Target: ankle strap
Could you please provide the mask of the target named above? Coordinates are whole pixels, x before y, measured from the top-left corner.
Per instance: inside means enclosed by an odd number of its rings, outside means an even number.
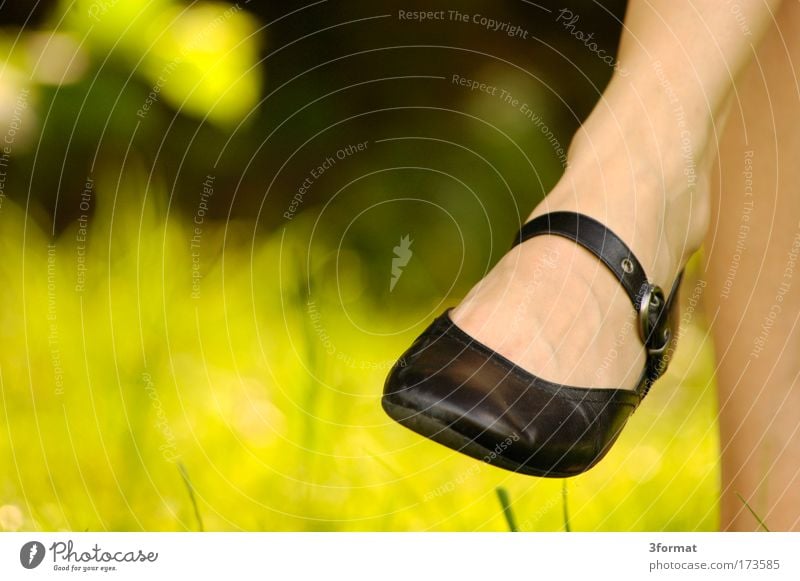
[[[572,212],[554,212],[537,217],[523,225],[516,238],[513,247],[537,235],[556,235],[568,238],[590,251],[610,269],[624,288],[636,311],[640,311],[641,302],[646,290],[645,286],[649,284],[643,268],[633,253],[621,239],[603,224],[588,216]]]
[[[661,288],[649,282],[641,264],[625,243],[614,233],[603,224],[588,216],[572,212],[554,212],[537,217],[522,226],[512,247],[538,235],[555,235],[568,238],[590,251],[611,270],[625,290],[639,318],[639,334],[647,350],[646,381],[637,391],[643,398],[652,384],[664,371],[671,354],[666,351],[677,331],[675,318],[670,316],[674,311],[675,300],[683,272],[679,273],[667,298]]]

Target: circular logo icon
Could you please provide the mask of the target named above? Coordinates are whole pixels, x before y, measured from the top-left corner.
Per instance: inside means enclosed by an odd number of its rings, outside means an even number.
[[[37,541],[31,541],[23,545],[20,552],[20,561],[23,567],[27,569],[33,569],[39,566],[43,560],[46,552],[43,544]]]

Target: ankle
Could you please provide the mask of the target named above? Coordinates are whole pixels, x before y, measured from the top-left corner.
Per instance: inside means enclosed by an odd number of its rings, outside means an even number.
[[[706,102],[706,96],[699,85],[684,82],[673,83],[674,71],[666,70],[657,62],[629,76],[615,74],[592,113],[574,136],[568,156],[570,164],[605,155],[623,157],[640,168],[659,175],[668,191],[680,189],[680,184],[690,181],[693,175],[710,168],[715,157],[714,134],[724,122],[727,99],[713,107]]]
[[[699,134],[676,142],[667,131],[657,135],[637,130],[626,131],[620,120],[615,128],[610,129],[603,109],[598,109],[577,133],[570,147],[567,170],[555,188],[536,209],[531,217],[558,210],[578,211],[593,217],[604,223],[627,243],[642,263],[652,281],[665,287],[670,285],[679,270],[702,243],[710,215],[710,168],[713,157],[711,149]]]

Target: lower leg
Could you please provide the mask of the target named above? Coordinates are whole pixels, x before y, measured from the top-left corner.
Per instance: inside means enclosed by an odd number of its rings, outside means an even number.
[[[800,86],[800,4],[786,1],[777,14],[775,27],[765,38],[754,60],[737,85],[740,108],[734,109],[720,146],[720,198],[714,204],[718,217],[712,223],[706,248],[709,282],[706,302],[717,354],[722,462],[721,526],[723,530],[757,530],[760,525],[742,500],[773,530],[800,530],[800,426],[800,359],[797,354],[800,343],[800,214]]]
[[[559,184],[535,210],[533,216],[556,210],[578,211],[600,220],[624,240],[641,261],[651,281],[668,289],[681,266],[702,242],[709,214],[709,174],[715,155],[713,135],[721,117],[733,76],[745,66],[751,55],[750,43],[763,32],[770,20],[770,6],[778,3],[755,0],[740,3],[754,37],[744,37],[736,19],[724,3],[709,0],[691,4],[667,1],[646,3],[633,0],[629,7],[619,54],[619,67],[596,109],[575,136],[569,152],[569,166]],[[596,259],[570,241],[552,237],[537,237],[511,250],[452,314],[454,321],[472,335],[537,375],[558,382],[587,387],[634,387],[645,359],[636,331],[630,332],[634,315],[629,300],[611,274]],[[615,351],[615,365],[604,365],[611,348]]]

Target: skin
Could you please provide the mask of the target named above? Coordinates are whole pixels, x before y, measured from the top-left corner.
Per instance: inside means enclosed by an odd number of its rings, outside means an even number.
[[[800,265],[790,265],[790,252],[797,254],[800,230],[800,97],[800,3],[787,1],[781,6],[771,31],[766,35],[754,59],[736,84],[737,98],[722,138],[713,194],[714,215],[705,248],[708,289],[705,298],[707,316],[716,349],[722,459],[721,529],[726,530],[757,530],[760,525],[738,496],[742,496],[771,530],[800,530],[800,429],[797,416],[800,409],[800,358],[797,351],[800,344]],[[762,328],[772,311],[776,316],[767,333]],[[776,298],[782,284],[790,285],[780,299]]]
[[[728,2],[713,0],[688,2],[631,0],[618,54],[619,67],[594,111],[572,139],[565,175],[530,217],[557,210],[577,211],[597,218],[622,238],[635,253],[652,281],[666,290],[709,233],[707,302],[713,318],[712,331],[717,342],[723,484],[721,528],[752,531],[758,525],[735,494],[740,493],[775,529],[797,529],[800,509],[797,463],[790,459],[800,457],[796,410],[800,409],[798,339],[800,292],[784,298],[782,318],[775,323],[762,353],[744,367],[784,271],[787,253],[800,222],[800,155],[796,63],[800,62],[800,8],[795,0],[736,0],[736,15]],[[634,388],[644,365],[644,349],[636,331],[633,307],[612,274],[593,256],[569,240],[541,235],[513,249],[476,285],[451,315],[458,326],[539,377],[572,386]],[[734,288],[725,299],[719,298],[734,252],[742,211],[741,194],[745,127],[747,148],[753,151],[753,176],[760,194]],[[800,286],[800,270],[793,283]]]
[[[687,260],[700,246],[709,223],[711,171],[716,154],[716,136],[722,129],[734,79],[752,59],[753,45],[769,27],[777,1],[743,0],[738,4],[753,36],[745,36],[726,4],[717,0],[686,2],[633,0],[628,6],[618,59],[620,66],[591,115],[573,138],[568,154],[568,168],[557,185],[535,209],[532,216],[558,210],[572,210],[587,214],[603,222],[629,245],[645,268],[651,281],[667,289]],[[573,243],[557,237],[541,236],[530,240],[509,252],[452,313],[454,321],[470,334],[535,374],[556,382],[584,387],[634,387],[644,364],[644,350],[637,332],[629,332],[635,312],[615,278],[595,257]],[[603,364],[612,348],[617,354],[615,365]],[[542,264],[542,256],[554,257],[546,268]]]

